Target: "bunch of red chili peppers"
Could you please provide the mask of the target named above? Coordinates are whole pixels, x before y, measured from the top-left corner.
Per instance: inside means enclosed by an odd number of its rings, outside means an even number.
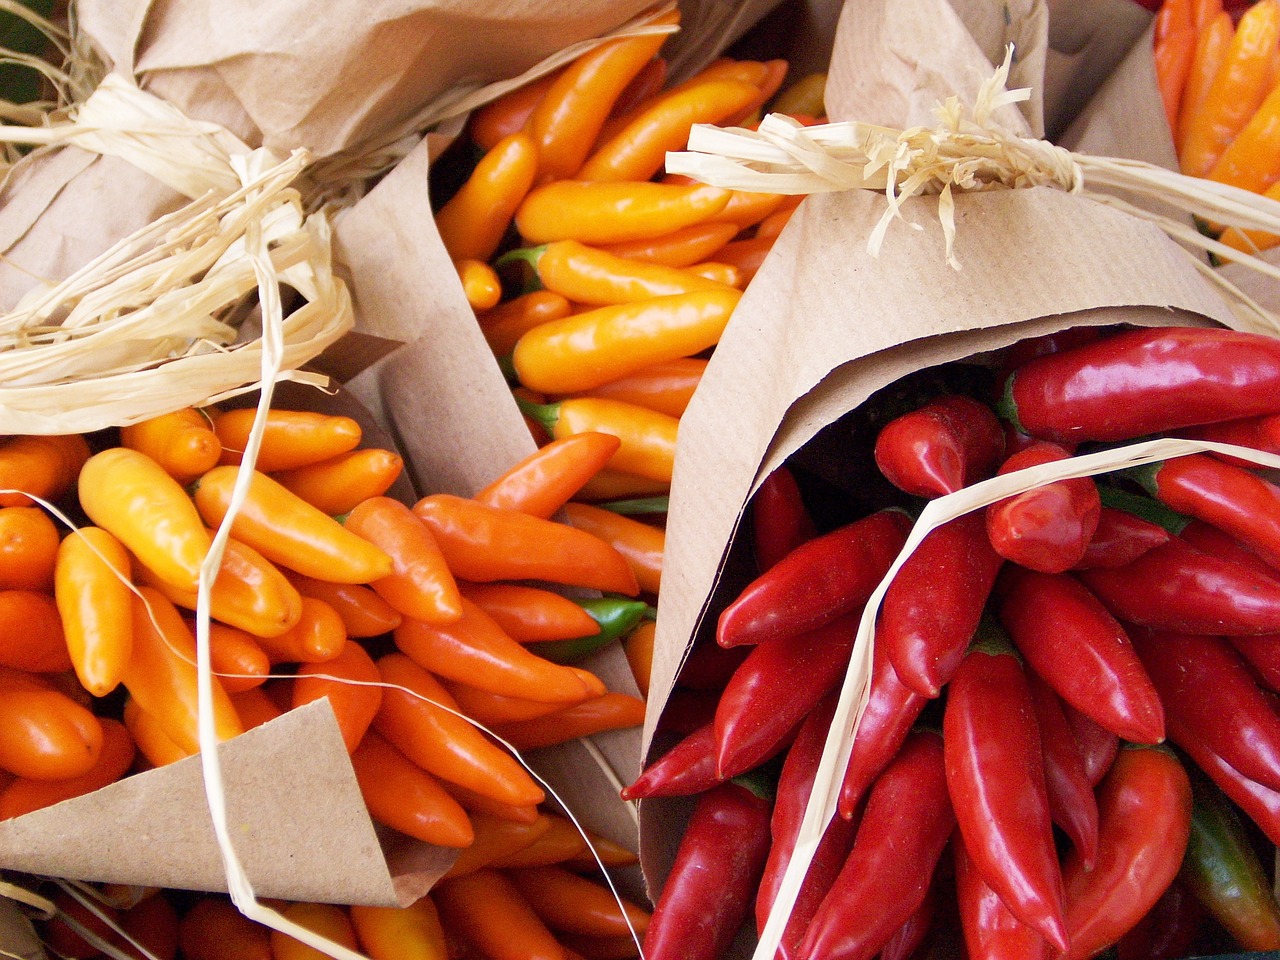
[[[780,956],[832,960],[912,956],[926,944],[961,936],[969,958],[1087,958],[1113,947],[1121,958],[1179,957],[1197,950],[1280,948],[1280,909],[1268,885],[1272,845],[1280,843],[1280,491],[1250,461],[1198,452],[1135,470],[1045,483],[929,531],[892,580],[877,615],[868,705],[854,736],[836,814],[816,850],[781,938]],[[846,470],[803,452],[767,479],[751,504],[751,542],[758,573],[719,613],[715,634],[694,645],[658,729],[668,745],[623,792],[627,798],[695,797],[693,811],[646,934],[645,957],[709,960],[723,954],[745,920],[762,929],[793,851],[863,607],[897,557],[922,503],[998,474],[1142,438],[1177,435],[1280,452],[1280,340],[1219,328],[1078,328],[1013,345],[990,364],[954,364],[905,377],[829,428]]]

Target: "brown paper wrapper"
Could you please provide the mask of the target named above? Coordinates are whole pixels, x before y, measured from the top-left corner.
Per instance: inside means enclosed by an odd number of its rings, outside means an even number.
[[[0,952],[17,960],[46,960],[47,955],[39,938],[30,920],[14,901],[0,897]]]

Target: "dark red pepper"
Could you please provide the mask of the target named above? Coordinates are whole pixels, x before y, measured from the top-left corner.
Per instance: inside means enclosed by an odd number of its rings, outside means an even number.
[[[879,952],[879,960],[910,960],[924,943],[931,932],[937,911],[937,883],[933,882],[927,890],[924,901],[891,936]]]
[[[1203,927],[1207,914],[1197,899],[1179,878],[1175,878],[1150,911],[1128,932],[1121,937],[1116,945],[1116,960],[1175,960],[1192,955],[1193,947]]]
[[[1148,550],[1167,542],[1170,537],[1170,532],[1158,524],[1124,510],[1106,506],[1104,501],[1100,515],[1099,523],[1080,561],[1075,565],[1075,569],[1108,568],[1122,566],[1136,559]]]
[[[871,790],[849,858],[812,920],[796,956],[810,960],[866,960],[874,956],[924,901],[937,863],[955,826],[955,816],[947,793],[941,739],[935,731],[913,731]]]
[[[716,755],[716,741],[713,723],[709,722],[681,739],[645,767],[634,781],[621,790],[621,798],[628,801],[663,796],[688,796],[705,792],[723,781],[717,774]]]
[[[802,544],[747,586],[719,617],[716,642],[725,647],[759,643],[771,637],[792,636],[817,628],[861,607],[882,579],[904,545],[912,521],[899,509],[884,509]]]
[[[1280,415],[1262,415],[1187,428],[1179,431],[1177,435],[1181,437],[1235,445],[1280,455]],[[1246,468],[1253,468],[1257,466],[1255,462],[1209,450],[1209,455]]]
[[[986,527],[992,545],[1001,556],[1024,567],[1045,572],[1062,572],[1079,564],[1099,523],[1101,507],[1097,486],[1090,476],[1047,483],[992,503],[986,509]],[[1001,476],[1032,466],[1068,459],[1071,454],[1061,445],[1041,442],[1026,448],[1008,458],[998,471]]]
[[[1092,343],[1034,359],[1018,367],[1007,379],[999,412],[1025,432],[1046,439],[1071,442],[1123,440],[1242,417],[1280,412],[1280,340],[1271,336],[1215,328],[1159,327],[1127,330]]]
[[[1035,672],[1028,672],[1027,677],[1040,735],[1045,765],[1045,780],[1051,818],[1065,833],[1086,863],[1091,863],[1096,855],[1098,838],[1098,818],[1096,800],[1079,744],[1067,720],[1056,692]]]
[[[751,515],[753,538],[752,543],[758,570],[762,573],[769,569],[796,547],[814,537],[817,532],[814,522],[805,505],[800,488],[793,473],[784,465],[778,467],[765,478],[752,498]]]
[[[884,595],[877,624],[876,644],[883,644],[901,682],[926,697],[936,697],[957,668],[976,629],[1003,559],[991,547],[982,513],[971,512],[939,526],[927,534],[897,572]]]
[[[999,895],[983,880],[961,838],[957,836],[952,840],[956,893],[961,929],[969,958],[976,960],[1047,960],[1051,954],[1050,946],[1040,933],[1014,916]]]
[[[768,851],[771,800],[738,782],[728,781],[699,796],[680,842],[671,871],[666,878],[643,939],[643,955],[650,960],[719,960],[749,916]]]
[[[1098,859],[1090,870],[1072,850],[1062,865],[1067,927],[1071,945],[1062,960],[1086,960],[1118,940],[1147,914],[1178,873],[1189,835],[1191,816],[1191,790],[1187,773],[1172,752],[1164,747],[1123,747],[1098,792],[1100,827]]]
[[[713,642],[695,642],[680,669],[677,681],[681,686],[696,690],[720,692],[749,653],[749,648],[725,648]]]
[[[962,838],[984,880],[1001,896],[1013,914],[1061,950],[1067,947],[1062,902],[1062,885],[1049,810],[1040,737],[1024,668],[997,626],[987,620],[950,684],[943,720],[947,783]]]
[[[1280,791],[1275,791],[1244,776],[1210,748],[1194,729],[1181,729],[1175,724],[1171,729],[1171,738],[1176,735],[1176,744],[1253,822],[1272,843],[1280,846]]]
[[[1266,562],[1254,551],[1235,538],[1212,524],[1196,519],[1189,519],[1178,532],[1178,536],[1185,542],[1201,550],[1250,568],[1258,574],[1280,582],[1280,571]]]
[[[1260,684],[1272,692],[1280,693],[1280,634],[1251,636],[1236,636],[1228,638],[1232,645],[1248,664]]]
[[[1067,702],[1060,700],[1063,712],[1080,748],[1087,777],[1092,786],[1096,787],[1109,769],[1117,754],[1119,747],[1119,737],[1114,733],[1106,729]]]
[[[934,398],[923,406],[893,419],[880,430],[875,441],[873,456],[882,474],[899,489],[911,495],[930,498],[953,492],[989,476],[1003,457],[1004,437],[1000,421],[988,406],[964,394],[946,394]]]

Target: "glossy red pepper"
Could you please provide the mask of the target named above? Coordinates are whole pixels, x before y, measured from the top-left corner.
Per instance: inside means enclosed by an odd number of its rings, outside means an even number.
[[[1066,719],[1080,748],[1086,775],[1092,786],[1096,787],[1108,771],[1118,752],[1120,741],[1116,734],[1106,729],[1067,702],[1060,699],[1060,704]]]
[[[985,513],[988,535],[995,550],[1008,560],[1031,569],[1046,572],[1061,572],[1077,565],[1083,557],[1100,519],[1101,505],[1096,484],[1090,476],[1044,484],[990,504]],[[1001,476],[1025,468],[1070,458],[1070,453],[1061,445],[1041,442],[1030,446],[1009,457],[998,471]]]
[[[974,960],[1047,960],[1052,953],[1049,944],[1038,932],[1015,917],[1000,897],[983,879],[960,837],[954,837],[952,842],[957,902],[961,928],[968,956]]]
[[[1071,946],[1063,960],[1086,960],[1116,941],[1147,913],[1176,876],[1186,848],[1191,818],[1191,790],[1187,774],[1172,752],[1161,747],[1123,747],[1098,792],[1100,820],[1099,856],[1091,870],[1073,853],[1069,853],[1062,866],[1067,928]]]
[[[1239,656],[1224,638],[1161,631],[1134,633],[1134,645],[1161,697],[1174,742],[1180,742],[1180,732],[1189,729],[1242,774],[1272,789],[1280,790],[1280,720]]]
[[[1224,557],[1199,550],[1175,535],[1168,543],[1150,550],[1124,567],[1079,571],[1079,577],[1119,619],[1127,623],[1167,630],[1223,635],[1280,633],[1280,582]]]
[[[973,511],[933,529],[921,542],[900,568],[884,595],[877,626],[876,644],[883,643],[900,681],[922,696],[935,697],[954,674],[977,627],[1003,558],[991,547],[982,513]]]
[[[682,738],[645,767],[633,782],[620,791],[621,798],[628,801],[664,796],[689,796],[706,792],[723,781],[717,772],[716,740],[713,723],[709,722]]]
[[[1235,650],[1248,664],[1259,683],[1272,692],[1280,692],[1280,633],[1271,635],[1237,636],[1228,638]]]
[[[758,643],[770,637],[795,635],[816,628],[858,608],[868,599],[902,548],[910,528],[910,519],[898,509],[883,509],[802,544],[751,583],[719,616],[716,639],[724,647]]]
[[[923,945],[931,932],[935,919],[938,898],[936,876],[935,882],[930,884],[923,902],[891,936],[879,952],[879,960],[910,960]]]
[[[1000,895],[1011,911],[1060,950],[1068,948],[1062,903],[1062,887],[1045,782],[1043,753],[1024,668],[997,627],[988,620],[980,629],[979,636],[951,682],[943,722],[947,783],[962,838],[984,880]]]
[[[719,693],[742,662],[750,652],[750,647],[724,648],[713,642],[700,642],[695,644],[681,667],[678,679],[679,685],[693,689]]]
[[[1075,565],[1075,569],[1106,568],[1122,566],[1136,559],[1148,550],[1167,542],[1171,532],[1158,524],[1122,509],[1106,506],[1104,501],[1101,511],[1098,525],[1080,561]]]
[[[1203,424],[1280,411],[1280,341],[1271,336],[1213,328],[1161,327],[1128,330],[1095,342],[1031,360],[1015,369],[1006,382],[1000,413],[1031,435],[1059,441],[1117,441]]]
[[[999,420],[986,404],[964,394],[946,394],[933,399],[920,408],[894,418],[877,433],[873,454],[881,473],[898,488],[912,495],[930,498],[953,492],[991,475],[1004,456],[1004,436]]]
[[[1185,542],[1198,549],[1245,566],[1263,576],[1280,582],[1280,570],[1267,563],[1254,551],[1229,534],[1210,523],[1197,519],[1190,519],[1175,532]]]
[[[752,498],[751,515],[754,553],[758,570],[762,573],[772,567],[792,550],[816,536],[816,526],[805,505],[801,491],[793,472],[784,465],[776,468],[764,479]]]
[[[1167,889],[1143,918],[1117,941],[1116,948],[1117,960],[1170,960],[1192,955],[1193,947],[1208,915],[1198,900],[1180,879],[1175,877]]]
[[[1155,743],[1164,738],[1164,709],[1124,627],[1085,586],[1071,574],[1051,574],[1011,569],[998,609],[999,620],[1028,664],[1065,700],[1120,737],[1133,742]]]
[[[1176,432],[1178,436],[1240,446],[1280,455],[1280,415],[1262,415],[1187,428]],[[1221,458],[1226,462],[1250,468],[1258,466],[1254,462],[1211,451],[1207,455]]]
[[[727,949],[745,920],[749,919],[756,889],[768,851],[768,829],[771,801],[738,782],[728,781],[699,796],[677,850],[673,866],[665,880],[643,940],[643,955],[649,960],[716,960]]]
[[[1092,863],[1097,851],[1098,818],[1096,800],[1080,746],[1067,720],[1056,692],[1036,673],[1028,672],[1028,682],[1040,734],[1045,766],[1045,780],[1051,820],[1063,830],[1086,863]]]
[[[924,901],[937,864],[957,822],[946,787],[942,740],[935,731],[913,731],[872,789],[848,860],[814,915],[796,956],[805,960],[870,960]]]

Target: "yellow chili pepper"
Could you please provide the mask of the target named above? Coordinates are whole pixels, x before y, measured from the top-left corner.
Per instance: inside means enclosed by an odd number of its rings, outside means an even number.
[[[503,138],[481,158],[465,183],[437,212],[435,221],[446,250],[453,259],[488,260],[497,248],[518,206],[533,185],[538,163],[538,152],[532,136],[524,132],[517,132]]]
[[[727,205],[732,191],[712,186],[669,184],[646,181],[595,182],[572,180],[559,180],[537,187],[528,194],[515,215],[516,228],[531,245],[565,239],[575,239],[588,244],[607,244],[653,238],[712,218]]]
[[[670,484],[672,475],[679,419],[646,408],[620,401],[588,397],[575,397],[552,404],[541,405],[517,401],[524,412],[542,423],[549,434],[556,439],[587,431],[606,433],[619,437],[621,445],[608,466],[613,470]]]
[[[132,648],[132,594],[130,588],[130,556],[119,540],[100,527],[82,527],[66,536],[58,547],[54,575],[54,593],[72,663],[82,686],[96,697],[104,696],[118,685]]]

